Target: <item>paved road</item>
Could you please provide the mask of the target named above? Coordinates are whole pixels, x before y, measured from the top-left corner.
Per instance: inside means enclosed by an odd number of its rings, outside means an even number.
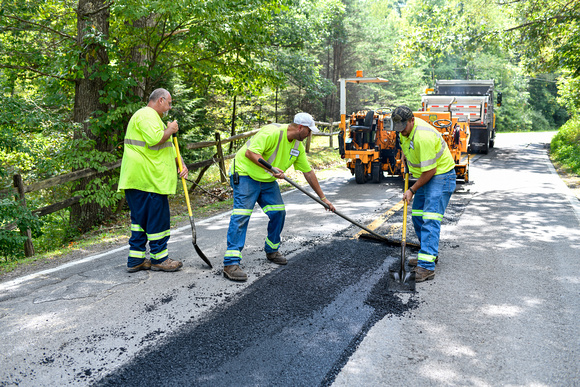
[[[374,326],[336,379],[335,386],[376,385],[387,383],[392,385],[495,386],[580,386],[580,258],[579,205],[555,173],[547,157],[545,144],[549,142],[549,134],[498,135],[496,150],[472,164],[471,175],[473,197],[456,225],[444,228],[444,245],[436,279],[424,285],[418,284],[421,304],[410,316],[383,319]],[[461,248],[448,248],[450,241]]]
[[[54,270],[0,284],[0,325],[4,339],[0,344],[0,385],[338,385],[573,385],[579,383],[578,295],[580,287],[578,216],[578,200],[570,198],[548,162],[544,145],[552,134],[499,135],[496,148],[488,156],[474,157],[471,170],[472,184],[460,186],[445,217],[440,263],[435,281],[418,285],[418,292],[411,296],[385,293],[387,272],[400,254],[400,249],[353,238],[359,231],[343,219],[327,213],[299,192],[285,194],[288,216],[283,238],[283,248],[290,261],[286,267],[275,267],[264,259],[263,244],[266,217],[255,210],[250,226],[248,243],[244,251],[244,267],[251,276],[246,284],[227,282],[220,273],[228,213],[198,223],[198,243],[216,267],[210,271],[193,252],[188,226],[173,233],[169,250],[174,258],[185,260],[185,269],[176,273],[141,272],[132,274],[124,272],[125,248],[89,257]],[[347,172],[323,182],[324,190],[340,211],[366,225],[386,215],[388,221],[377,229],[383,234],[400,230],[401,214],[388,212],[400,201],[401,183],[391,179],[380,185],[357,186]]]

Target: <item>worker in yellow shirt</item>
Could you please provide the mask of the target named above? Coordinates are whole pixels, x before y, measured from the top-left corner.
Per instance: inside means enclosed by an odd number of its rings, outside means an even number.
[[[435,265],[438,259],[441,222],[446,208],[456,185],[455,163],[446,143],[439,132],[428,123],[414,116],[411,109],[406,106],[398,106],[391,115],[394,130],[400,133],[400,144],[410,172],[417,181],[403,194],[403,201],[412,202],[412,219],[414,228],[420,243],[420,250],[417,257],[409,260],[409,266],[416,266],[416,282],[433,279],[435,275]]]
[[[227,235],[227,249],[224,255],[224,277],[234,281],[247,281],[247,275],[240,267],[249,219],[257,202],[269,219],[267,236],[265,242],[266,259],[276,264],[285,265],[288,260],[279,252],[280,242],[280,235],[283,228],[286,212],[278,184],[275,179],[284,179],[284,173],[292,164],[296,170],[303,172],[305,179],[316,193],[329,207],[331,211],[335,211],[334,206],[325,196],[311,167],[308,162],[302,141],[308,137],[311,132],[319,132],[312,117],[309,113],[298,113],[291,124],[272,123],[265,126],[236,153],[230,178],[234,196],[233,209]],[[267,172],[264,166],[257,161],[264,158],[278,172],[274,174]]]
[[[176,120],[165,125],[161,118],[172,108],[172,97],[166,89],[158,88],[151,93],[147,106],[140,109],[130,119],[124,141],[124,148],[118,190],[124,190],[131,214],[131,236],[129,242],[130,247],[127,267],[127,271],[134,272],[141,270],[176,271],[182,267],[182,263],[169,258],[167,245],[170,235],[170,216],[168,195],[176,193],[177,179],[177,159],[171,136],[179,130]],[[184,168],[179,176],[186,178],[189,172],[183,161]],[[150,259],[146,259],[146,245],[148,241],[150,249]]]

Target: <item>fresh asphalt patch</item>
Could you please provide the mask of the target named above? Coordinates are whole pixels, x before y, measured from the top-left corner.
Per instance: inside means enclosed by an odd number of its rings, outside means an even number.
[[[398,296],[387,293],[385,278],[393,258],[392,252],[371,242],[339,238],[324,244],[320,244],[291,258],[288,264],[269,275],[261,278],[223,306],[217,308],[202,321],[187,324],[165,339],[146,349],[129,363],[95,384],[100,386],[117,385],[129,386],[202,385],[317,385],[330,383],[371,326],[386,315],[400,315],[418,306],[414,297],[405,302]]]
[[[371,328],[383,318],[393,316],[412,317],[412,311],[420,305],[420,293],[404,294],[388,293],[387,286],[389,268],[398,263],[402,249],[372,241],[348,238],[355,231],[353,226],[330,237],[302,243],[304,249],[289,258],[288,264],[263,277],[213,310],[202,320],[192,321],[142,350],[136,357],[93,384],[99,386],[171,386],[175,385],[220,386],[294,385],[299,386],[330,385]],[[455,223],[469,200],[469,195],[453,195],[444,223]],[[403,222],[400,211],[378,229],[384,235],[396,222]],[[407,235],[414,237],[411,225]],[[159,303],[172,302],[167,297]]]

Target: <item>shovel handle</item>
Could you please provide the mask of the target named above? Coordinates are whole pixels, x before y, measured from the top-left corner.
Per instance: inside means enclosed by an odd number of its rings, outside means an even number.
[[[180,174],[183,170],[183,167],[181,159],[177,138],[174,134],[172,137],[176,152],[176,155]],[[188,193],[187,185],[185,180],[182,176],[181,178],[184,190],[187,207],[189,216],[192,217],[193,215],[191,208],[190,201]]]
[[[332,212],[344,219],[378,238],[379,240],[383,240],[388,241],[385,237],[373,231],[361,224],[341,213],[337,210]],[[286,177],[284,177],[285,180],[296,188],[327,209],[330,209],[330,206],[312,194],[290,179]],[[258,162],[265,167],[271,172],[273,172],[272,166],[265,159],[259,158]]]
[[[323,206],[327,209],[330,209],[329,205],[324,202],[317,197],[313,195],[309,192],[305,190],[296,183],[288,178],[284,177],[285,180],[292,185]],[[272,165],[265,160],[261,158],[258,159],[258,160],[260,164],[267,168],[270,172],[274,172]]]

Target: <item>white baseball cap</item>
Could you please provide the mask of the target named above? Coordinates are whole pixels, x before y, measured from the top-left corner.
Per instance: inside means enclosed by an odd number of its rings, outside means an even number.
[[[313,118],[310,114],[302,112],[295,115],[294,119],[294,123],[299,125],[306,126],[314,133],[318,133],[319,131],[315,125],[314,119]]]

